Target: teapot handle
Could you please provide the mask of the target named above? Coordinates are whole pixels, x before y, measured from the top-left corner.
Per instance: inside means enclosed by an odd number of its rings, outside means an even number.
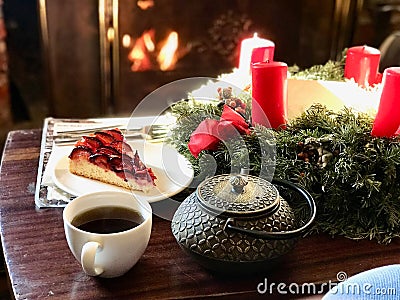
[[[307,202],[309,206],[310,212],[310,217],[306,224],[301,227],[294,230],[289,231],[273,232],[268,232],[259,230],[255,230],[247,229],[239,227],[233,225],[234,219],[232,218],[228,218],[224,226],[224,229],[228,228],[234,231],[251,236],[256,238],[277,240],[290,239],[298,237],[308,228],[310,227],[315,218],[316,212],[316,205],[314,200],[310,194],[306,190],[301,187],[286,180],[274,179],[271,183],[280,185],[295,191],[301,195]]]

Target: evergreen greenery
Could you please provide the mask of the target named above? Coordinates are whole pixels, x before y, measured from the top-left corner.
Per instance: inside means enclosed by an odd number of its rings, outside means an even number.
[[[251,175],[268,175],[272,172],[276,178],[285,179],[300,184],[312,194],[317,204],[317,217],[311,233],[325,232],[331,235],[339,235],[354,239],[374,239],[382,243],[388,243],[395,237],[400,236],[400,141],[396,138],[378,138],[370,136],[373,120],[367,115],[352,112],[349,108],[335,113],[320,105],[314,105],[289,123],[286,130],[274,130],[259,126],[252,128],[250,135],[243,136],[241,141],[222,142],[216,151],[203,151],[197,160],[192,156],[187,146],[191,134],[202,120],[209,118],[218,119],[221,114],[221,107],[214,103],[200,103],[193,100],[185,100],[172,106],[171,111],[177,118],[177,126],[173,129],[169,142],[192,163],[198,180],[209,175],[210,170],[217,174],[228,173],[246,166],[246,157],[250,160]]]
[[[296,65],[289,67],[290,78],[300,79],[315,80],[340,81],[344,81],[344,69],[346,57],[347,49],[344,49],[342,52],[341,58],[337,61],[330,60],[323,65],[314,65],[309,68],[302,70]]]

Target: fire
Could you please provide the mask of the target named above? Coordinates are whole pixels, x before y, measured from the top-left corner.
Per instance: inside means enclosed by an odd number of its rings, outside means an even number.
[[[125,49],[126,48],[130,47],[132,41],[130,40],[132,40],[130,35],[128,34],[124,34],[122,38],[122,45]]]
[[[173,69],[178,59],[177,51],[178,49],[178,33],[174,31],[170,33],[164,41],[156,44],[154,40],[155,32],[154,28],[144,32],[133,44],[133,46],[128,55],[128,59],[132,62],[131,70],[135,72],[138,71],[143,71],[150,70],[156,67],[163,71]],[[156,49],[160,49],[157,54]]]
[[[128,55],[128,59],[133,62],[131,69],[133,71],[143,71],[151,69],[152,65],[148,52],[153,52],[155,47],[154,45],[153,38],[154,34],[154,30],[150,30],[144,32],[142,36],[137,39],[132,49]]]
[[[137,5],[140,9],[145,10],[146,10],[153,7],[154,5],[154,0],[138,0],[137,3]]]
[[[178,33],[174,31],[169,34],[169,35],[161,49],[157,58],[157,60],[160,66],[160,69],[164,71],[167,70],[171,69],[175,66],[176,60],[177,62],[176,52],[178,48]]]
[[[153,52],[155,49],[155,45],[153,41],[154,34],[154,30],[150,30],[152,31],[146,31],[143,35],[143,40],[147,50],[150,52]]]

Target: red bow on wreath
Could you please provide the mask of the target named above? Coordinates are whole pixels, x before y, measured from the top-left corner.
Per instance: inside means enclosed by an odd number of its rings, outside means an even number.
[[[204,150],[215,150],[220,142],[241,134],[250,134],[249,126],[241,115],[225,104],[219,121],[214,119],[206,119],[202,121],[191,135],[188,147],[192,155],[197,158],[200,152]]]

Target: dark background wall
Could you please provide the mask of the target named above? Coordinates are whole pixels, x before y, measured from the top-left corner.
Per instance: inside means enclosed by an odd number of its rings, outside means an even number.
[[[36,1],[32,0],[12,0],[3,2],[3,12],[6,28],[6,38],[8,58],[8,64],[9,84],[12,101],[12,106],[13,118],[15,123],[34,119],[45,114],[47,110],[45,84],[45,77],[41,47],[41,43],[39,23],[39,18]]]

